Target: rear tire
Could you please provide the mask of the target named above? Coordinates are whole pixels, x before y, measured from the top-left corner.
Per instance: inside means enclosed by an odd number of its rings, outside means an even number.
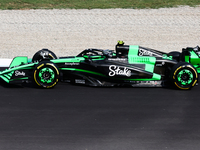
[[[179,62],[178,64],[173,67],[171,77],[172,81],[176,88],[177,87],[179,89],[187,90],[192,88],[197,82],[198,78],[198,75],[196,70],[191,64],[184,62]]]
[[[39,87],[46,88],[51,88],[55,87],[58,82],[59,78],[59,73],[60,75],[58,67],[53,63],[48,61],[44,61],[46,62],[42,62],[35,66],[35,69],[33,75],[33,79],[37,86],[38,85]]]

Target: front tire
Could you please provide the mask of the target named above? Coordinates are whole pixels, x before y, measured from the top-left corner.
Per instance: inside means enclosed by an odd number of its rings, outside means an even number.
[[[33,75],[33,79],[37,86],[38,85],[39,87],[46,88],[51,88],[55,87],[58,82],[59,78],[59,73],[60,75],[58,67],[53,63],[48,61],[44,62],[42,62],[35,66],[35,69]]]
[[[198,79],[198,75],[196,69],[190,64],[185,62],[181,62],[179,63],[173,67],[172,72],[172,77],[171,75],[172,81],[175,86],[176,87],[180,89],[187,90],[192,88],[196,84]]]

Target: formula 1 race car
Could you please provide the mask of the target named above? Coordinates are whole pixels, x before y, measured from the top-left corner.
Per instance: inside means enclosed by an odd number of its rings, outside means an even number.
[[[28,59],[27,57],[16,57],[10,62],[5,59],[0,59],[0,63],[1,69],[0,74],[0,78],[9,83],[29,83],[31,82],[40,87],[45,88],[52,88],[60,81],[71,83],[81,84],[93,86],[118,86],[129,85],[135,87],[140,87],[151,86],[156,87],[173,86],[185,90],[189,89],[198,84],[198,73],[200,73],[200,49],[198,46],[194,48],[183,48],[181,52],[174,51],[167,53],[135,45],[124,45],[124,41],[119,41],[114,50],[86,49],[76,56],[66,57],[58,57],[51,51],[47,49],[43,49],[35,53],[32,59]],[[11,65],[6,66],[6,63]]]

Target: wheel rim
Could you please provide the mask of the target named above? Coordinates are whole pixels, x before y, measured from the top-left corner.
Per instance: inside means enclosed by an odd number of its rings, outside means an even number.
[[[177,80],[183,85],[187,85],[191,84],[194,78],[192,72],[190,70],[186,69],[182,70],[178,73],[177,78]]]
[[[39,77],[41,82],[44,83],[49,83],[53,82],[54,78],[55,80],[55,75],[54,71],[50,68],[44,68],[40,70],[39,73]]]

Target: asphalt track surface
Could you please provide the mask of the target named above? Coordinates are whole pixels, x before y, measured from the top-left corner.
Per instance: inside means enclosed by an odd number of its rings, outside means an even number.
[[[199,150],[200,146],[200,120],[199,116],[200,112],[200,92],[200,87],[196,86],[191,91],[185,91],[163,88],[133,88],[123,87],[101,88],[73,85],[65,83],[60,83],[53,89],[40,89],[31,87],[9,86],[0,86],[1,95],[0,102],[0,150],[92,150],[163,150],[167,149],[174,150],[186,150],[190,149],[195,150]]]

